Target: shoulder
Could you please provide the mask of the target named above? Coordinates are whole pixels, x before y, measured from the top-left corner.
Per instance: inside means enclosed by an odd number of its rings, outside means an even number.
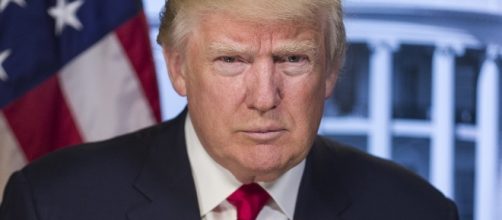
[[[40,219],[53,219],[54,215],[60,216],[61,219],[116,219],[137,204],[144,202],[147,198],[136,189],[135,184],[147,161],[151,161],[152,155],[166,155],[167,149],[176,148],[184,138],[182,122],[184,117],[178,117],[177,119],[104,141],[84,144],[59,150],[31,163],[21,170],[13,174],[7,185],[4,200],[0,209],[0,220],[4,216],[16,216],[11,219],[32,219],[23,216],[41,216]]]
[[[39,186],[48,187],[43,190],[56,189],[58,187],[79,186],[84,184],[104,186],[108,186],[112,183],[121,181],[130,183],[136,176],[142,167],[144,161],[156,146],[175,144],[174,140],[178,139],[183,131],[183,116],[176,119],[103,141],[89,143],[73,146],[58,150],[32,162],[20,171],[31,184],[34,187]]]
[[[362,178],[376,178],[377,183],[381,181],[410,181],[425,186],[431,186],[424,179],[392,161],[374,156],[360,150],[354,147],[337,142],[320,136],[317,141],[318,145],[318,151],[324,151],[324,155],[332,158],[335,162],[336,168],[345,167],[342,172],[346,177],[350,177],[348,180]]]
[[[434,188],[428,182],[421,177],[399,165],[389,160],[376,157],[350,146],[321,137],[316,141],[319,143],[316,150],[323,153],[326,157],[330,157],[334,162],[334,169],[338,170],[346,179],[348,181],[356,181],[361,184],[375,186],[386,185],[384,187],[393,182],[403,184],[405,184],[410,187],[415,186],[421,189],[426,189],[436,193],[440,193]],[[368,182],[361,182],[361,180],[370,181]]]
[[[332,141],[325,138],[319,137],[316,141],[316,151],[325,157],[324,159],[333,161],[330,165],[333,172],[337,174],[335,181],[341,181],[352,201],[352,206],[357,209],[366,209],[368,213],[374,211],[377,216],[386,213],[385,219],[396,219],[391,216],[404,216],[411,213],[419,213],[426,219],[451,219],[447,217],[456,215],[456,208],[454,204],[440,192],[429,183],[421,177],[397,164],[391,161],[375,157],[349,146]],[[437,218],[437,216],[442,216],[445,218]]]
[[[94,180],[96,175],[102,173],[109,173],[115,176],[123,174],[119,171],[131,171],[131,169],[138,169],[139,165],[148,152],[151,145],[151,141],[161,134],[167,127],[164,123],[103,141],[89,143],[73,146],[69,146],[63,149],[58,150],[34,161],[21,170],[30,181],[38,181],[42,182],[53,181],[58,181],[64,178],[65,180],[80,179]],[[89,177],[94,176],[94,178]]]

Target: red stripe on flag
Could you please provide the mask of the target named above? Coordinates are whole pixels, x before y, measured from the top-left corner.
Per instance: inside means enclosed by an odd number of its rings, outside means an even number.
[[[59,85],[59,80],[56,74],[39,86],[31,90],[18,100],[10,104],[3,110],[6,120],[24,151],[27,159],[31,161],[57,149],[70,145],[81,143],[82,139],[70,111],[67,106],[65,98]]]
[[[135,70],[137,76],[141,83],[145,95],[150,105],[156,120],[159,121],[161,120],[159,93],[152,54],[150,43],[146,19],[143,10],[138,15],[128,21],[116,29],[116,33],[131,63]]]

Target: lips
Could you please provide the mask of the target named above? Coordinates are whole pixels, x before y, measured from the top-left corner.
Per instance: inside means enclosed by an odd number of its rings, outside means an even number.
[[[247,137],[253,140],[261,142],[266,141],[271,141],[278,138],[284,134],[287,130],[283,128],[277,127],[264,127],[262,128],[245,129],[240,132],[245,135]]]

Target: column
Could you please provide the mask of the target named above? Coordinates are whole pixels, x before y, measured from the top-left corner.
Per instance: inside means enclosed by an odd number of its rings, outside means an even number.
[[[376,41],[369,44],[371,50],[369,74],[370,81],[369,98],[369,116],[370,124],[368,149],[371,154],[384,158],[391,158],[391,140],[392,136],[391,131],[392,109],[392,86],[393,52],[398,48],[397,44],[385,41]]]
[[[498,48],[494,46],[488,46],[486,58],[482,65],[477,86],[477,136],[476,149],[475,204],[474,210],[475,216],[474,220],[494,220],[496,211],[497,174],[498,144],[497,138],[498,128],[498,112],[499,108],[498,104],[499,78],[499,71],[496,62],[498,52]]]
[[[432,128],[430,156],[431,160],[430,173],[430,179],[433,185],[435,186],[447,196],[453,199],[454,193],[454,145],[455,135],[454,108],[455,56],[455,52],[452,47],[444,46],[440,46],[436,48],[433,56],[432,69],[432,118],[431,122]]]

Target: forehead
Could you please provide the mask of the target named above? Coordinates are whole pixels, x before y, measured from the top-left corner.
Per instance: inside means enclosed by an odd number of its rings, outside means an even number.
[[[205,44],[218,43],[254,44],[266,41],[269,42],[274,42],[278,41],[284,43],[302,41],[300,42],[311,44],[319,47],[322,42],[322,35],[320,26],[297,21],[267,20],[253,20],[242,18],[238,16],[227,13],[212,13],[203,15],[194,29],[193,35],[193,39]]]

